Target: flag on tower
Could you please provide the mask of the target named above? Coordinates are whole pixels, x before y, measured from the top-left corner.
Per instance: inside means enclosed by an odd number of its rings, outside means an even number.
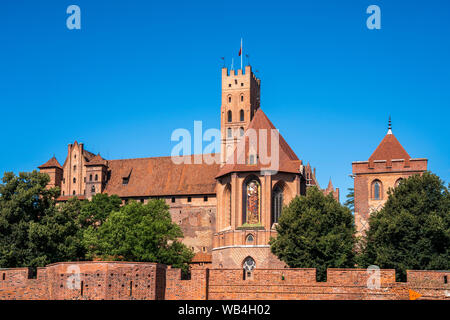
[[[239,54],[238,54],[241,58],[241,69],[243,69],[243,61],[242,57],[243,59],[242,52],[242,47],[243,49],[242,42],[242,37],[241,39],[241,44],[239,52]]]

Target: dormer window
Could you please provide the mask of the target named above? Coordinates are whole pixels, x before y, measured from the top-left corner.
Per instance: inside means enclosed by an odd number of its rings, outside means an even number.
[[[127,185],[129,181],[129,177],[123,177],[122,179],[122,183],[123,185]]]

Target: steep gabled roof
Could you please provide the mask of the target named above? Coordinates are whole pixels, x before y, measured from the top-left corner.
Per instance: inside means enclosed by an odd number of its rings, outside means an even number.
[[[390,161],[394,159],[403,159],[408,161],[411,157],[405,150],[393,134],[389,131],[378,146],[371,156],[370,155],[369,161],[372,162],[376,160],[385,160]]]
[[[38,167],[39,169],[52,168],[57,168],[62,169],[62,167],[59,163],[55,157],[54,155],[52,158],[42,165]]]
[[[270,170],[274,168],[274,162],[266,164],[261,161],[264,156],[271,157],[271,146],[272,148],[271,130],[276,129],[260,107],[256,112],[245,133],[244,138],[240,140],[231,156],[227,160],[215,178],[217,178],[232,172],[246,172],[253,171]],[[278,164],[278,171],[282,172],[299,173],[301,162],[282,136],[279,133]],[[252,136],[247,133],[253,129],[256,133],[256,141],[253,142],[248,138]],[[266,150],[260,150],[260,139],[265,139],[266,143],[262,143],[267,145]],[[257,156],[256,164],[250,164],[249,160],[251,154]]]

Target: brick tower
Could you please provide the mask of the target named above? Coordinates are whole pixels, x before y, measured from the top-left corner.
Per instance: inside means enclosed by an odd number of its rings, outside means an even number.
[[[355,224],[358,235],[362,235],[368,227],[368,220],[371,212],[377,211],[382,208],[384,204],[387,200],[389,188],[395,188],[401,180],[415,174],[419,174],[427,170],[427,159],[421,158],[412,159],[392,133],[391,120],[389,120],[388,132],[374,152],[370,157],[368,161],[357,161],[352,163],[352,168],[354,179],[354,194]]]
[[[246,66],[244,74],[240,68],[235,74],[235,70],[230,70],[228,74],[228,68],[222,68],[222,95],[221,118],[221,162],[224,163],[226,159],[233,151],[236,144],[248,126],[256,111],[260,106],[260,80],[256,77],[252,71],[251,66]]]

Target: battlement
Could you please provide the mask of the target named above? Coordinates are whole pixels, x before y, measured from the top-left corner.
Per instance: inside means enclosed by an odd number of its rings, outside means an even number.
[[[252,67],[248,65],[244,69],[240,69],[234,70],[235,69],[222,68],[222,81],[224,84],[224,81],[232,79],[245,78],[249,79],[260,85],[260,81],[252,71]]]
[[[407,271],[408,282],[395,282],[395,270],[379,270],[379,286],[372,286],[373,273],[363,269],[327,269],[327,281],[321,282],[316,281],[316,269],[298,269],[284,268],[282,269],[255,269],[250,276],[246,276],[241,269],[199,269],[193,270],[190,280],[181,280],[181,273],[179,269],[168,269],[166,286],[166,299],[171,300],[209,300],[267,300],[302,300],[306,299],[323,300],[409,300],[410,290],[417,292],[421,295],[420,299],[450,299],[447,293],[450,286],[446,281],[450,271]]]
[[[280,300],[297,299],[338,300],[409,299],[409,289],[420,293],[422,299],[450,299],[448,292],[450,288],[448,281],[450,271],[407,270],[407,282],[395,282],[395,270],[379,270],[379,286],[372,286],[375,273],[362,269],[327,269],[327,281],[320,282],[316,281],[316,269],[306,268],[254,269],[249,276],[240,269],[210,269],[202,267],[193,267],[190,280],[182,280],[181,270],[156,263],[132,262],[105,262],[67,262],[51,264],[43,268],[39,268],[35,279],[29,268],[0,269],[0,300],[102,300],[156,300],[160,299],[175,300],[210,300],[232,299],[253,300],[276,299]]]
[[[384,160],[362,161],[358,161],[352,162],[353,174],[370,174],[374,173],[397,172],[422,172],[426,170],[427,166],[427,159],[421,158],[415,158],[413,159],[400,159]]]

